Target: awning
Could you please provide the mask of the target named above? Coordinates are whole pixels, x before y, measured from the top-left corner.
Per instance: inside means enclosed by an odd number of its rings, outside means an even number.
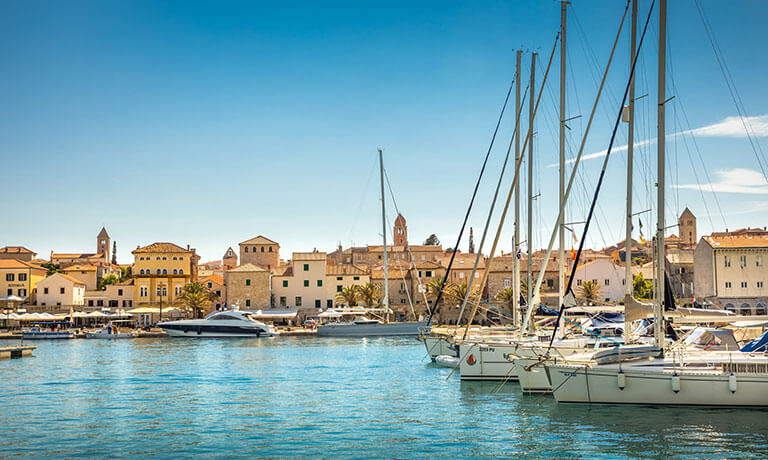
[[[138,314],[159,314],[161,309],[153,307],[139,307],[127,311],[127,313]],[[180,310],[174,307],[168,308],[163,308],[161,313],[172,313],[177,312]]]

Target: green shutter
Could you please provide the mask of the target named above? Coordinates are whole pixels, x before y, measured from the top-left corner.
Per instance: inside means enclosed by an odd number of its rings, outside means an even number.
[[[251,281],[250,279],[246,279],[246,286],[250,286],[251,285]]]
[[[282,286],[284,287],[288,287],[288,282],[287,280],[283,280],[282,282]]]
[[[309,287],[309,280],[304,280],[303,283],[304,287]]]
[[[322,287],[323,283],[322,280],[317,280],[317,285],[318,287]]]

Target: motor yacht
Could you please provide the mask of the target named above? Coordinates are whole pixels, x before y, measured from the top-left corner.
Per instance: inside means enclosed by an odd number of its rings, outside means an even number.
[[[167,334],[174,337],[266,337],[278,335],[280,333],[272,326],[253,320],[250,313],[236,310],[214,312],[202,319],[182,320],[161,323],[157,325]]]

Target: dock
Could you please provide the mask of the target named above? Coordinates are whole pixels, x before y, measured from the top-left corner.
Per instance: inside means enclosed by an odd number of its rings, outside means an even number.
[[[280,332],[280,336],[316,336],[316,329],[302,328],[291,327],[289,328],[278,328],[279,332]]]
[[[0,359],[11,359],[20,358],[26,356],[31,356],[33,350],[37,348],[36,346],[12,346],[8,347],[0,347]]]

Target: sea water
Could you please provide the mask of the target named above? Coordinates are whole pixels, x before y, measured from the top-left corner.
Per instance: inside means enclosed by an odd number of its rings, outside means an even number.
[[[38,341],[34,357],[0,361],[0,458],[19,456],[176,458],[243,457],[399,458],[472,457],[620,457],[755,458],[768,456],[768,411],[757,409],[718,409],[667,407],[558,405],[551,396],[524,396],[516,383],[460,382],[458,375],[430,363],[423,346],[413,338],[344,339],[299,337],[255,339],[192,339],[176,338]],[[1,347],[19,342],[0,342]]]

